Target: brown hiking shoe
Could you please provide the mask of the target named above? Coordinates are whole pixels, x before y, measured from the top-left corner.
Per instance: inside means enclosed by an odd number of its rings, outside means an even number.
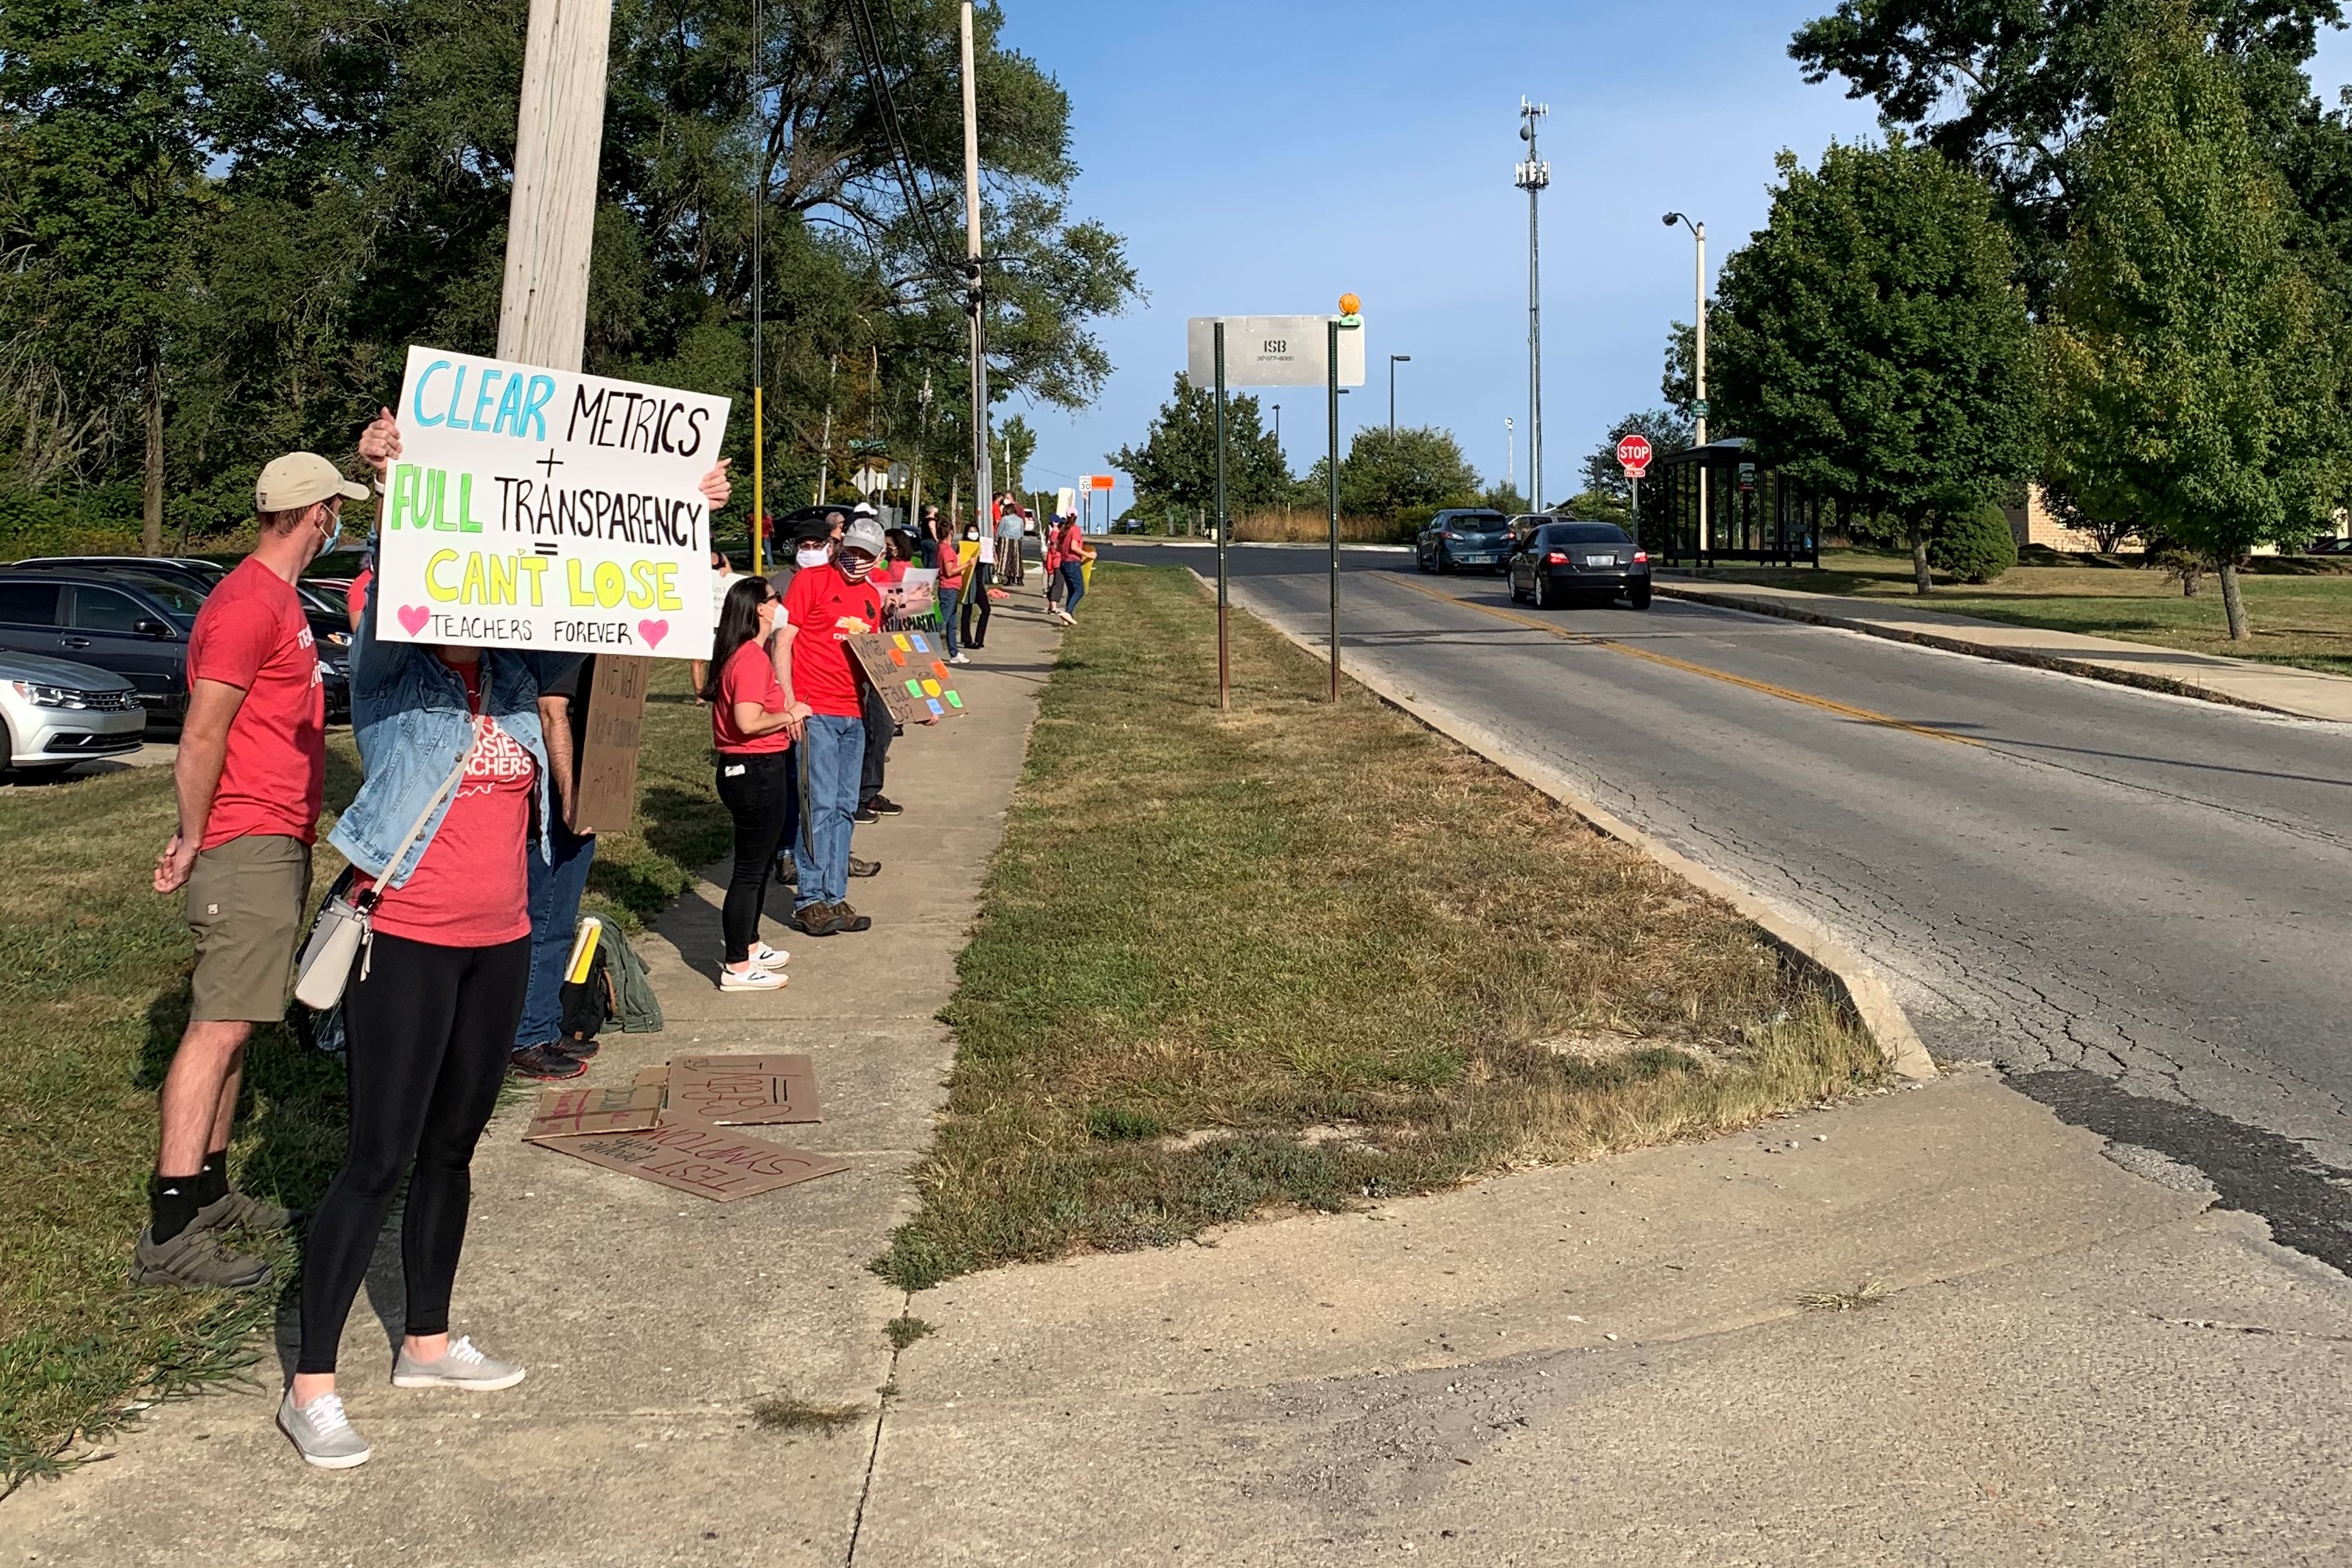
[[[223,1197],[199,1209],[191,1228],[222,1230],[239,1226],[253,1232],[272,1233],[286,1230],[292,1222],[292,1215],[285,1208],[233,1189]]]
[[[846,932],[862,932],[870,929],[873,923],[870,917],[856,912],[846,901],[833,905],[836,931]]]
[[[842,929],[835,916],[835,906],[822,902],[817,902],[802,907],[793,912],[791,922],[805,934],[814,937],[831,936]]]
[[[191,1225],[166,1242],[153,1242],[152,1229],[142,1232],[135,1248],[130,1283],[136,1289],[241,1289],[260,1284],[268,1279],[271,1268],[266,1260],[229,1251],[222,1243],[217,1231]]]

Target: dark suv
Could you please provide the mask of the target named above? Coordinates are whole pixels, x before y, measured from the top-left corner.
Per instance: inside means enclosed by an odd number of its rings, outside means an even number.
[[[1549,609],[1574,599],[1612,601],[1623,596],[1636,611],[1649,608],[1653,593],[1649,559],[1622,527],[1607,522],[1554,521],[1533,515],[1517,520],[1508,574],[1513,601],[1532,600],[1538,609]]]
[[[1415,537],[1415,561],[1418,571],[1444,574],[1464,566],[1502,570],[1508,558],[1508,522],[1501,512],[1486,509],[1449,509],[1437,512]]]
[[[37,572],[0,572],[0,647],[68,660],[117,673],[131,681],[152,720],[179,721],[185,714],[189,689],[185,672],[187,638],[203,599],[193,589],[160,579],[121,578],[46,570]]]

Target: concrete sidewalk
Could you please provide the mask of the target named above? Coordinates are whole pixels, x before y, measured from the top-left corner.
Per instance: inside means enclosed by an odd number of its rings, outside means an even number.
[[[2352,1296],[2341,1276],[2269,1244],[2261,1223],[2125,1172],[2087,1135],[1978,1068],[1714,1141],[1492,1180],[1451,1194],[1234,1229],[1203,1246],[1005,1270],[950,1282],[916,1303],[940,1330],[901,1357],[856,1555],[858,1568],[943,1564],[1649,1563],[2343,1563],[2352,1552]],[[1799,1301],[1877,1280],[1887,1299],[1844,1312]]]
[[[1717,584],[1680,576],[1659,576],[1654,586],[1659,595],[1833,627],[2298,717],[2352,722],[2352,678],[2050,629],[2022,627],[1897,603],[1744,584]]]
[[[1031,593],[996,609],[988,647],[961,676],[971,714],[932,730],[911,728],[892,752],[888,791],[908,812],[856,832],[857,852],[885,863],[879,878],[853,884],[853,900],[877,919],[871,933],[810,941],[772,921],[769,940],[793,952],[789,988],[762,995],[718,993],[719,888],[706,883],[640,942],[668,1016],[661,1035],[609,1036],[586,1083],[625,1083],[639,1067],[688,1051],[805,1051],[816,1059],[824,1123],[772,1130],[775,1141],[848,1159],[850,1172],[730,1205],[714,1204],[520,1142],[526,1104],[501,1110],[477,1157],[470,1238],[457,1289],[455,1328],[530,1366],[527,1383],[500,1394],[394,1391],[386,1380],[402,1304],[395,1218],[345,1336],[343,1387],[352,1418],[378,1451],[369,1466],[339,1474],[306,1468],[272,1424],[294,1316],[252,1387],[163,1405],[109,1444],[110,1458],[0,1502],[0,1561],[115,1567],[371,1563],[637,1568],[655,1563],[839,1565],[848,1555],[892,1352],[883,1330],[905,1299],[867,1269],[913,1202],[907,1170],[929,1142],[952,1048],[934,1016],[947,998],[1057,642]],[[750,1417],[755,1401],[786,1395],[863,1412],[832,1436],[761,1430]]]

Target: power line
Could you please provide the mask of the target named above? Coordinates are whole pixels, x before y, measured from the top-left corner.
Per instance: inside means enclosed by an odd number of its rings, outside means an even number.
[[[924,247],[940,281],[960,276],[961,266],[949,259],[949,253],[922,195],[917,173],[884,64],[877,28],[866,0],[849,0],[848,8],[854,35],[866,68],[868,83],[891,154],[892,167],[907,204],[916,216]]]

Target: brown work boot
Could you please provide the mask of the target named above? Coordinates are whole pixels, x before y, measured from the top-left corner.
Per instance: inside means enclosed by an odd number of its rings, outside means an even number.
[[[873,923],[871,918],[856,912],[847,902],[844,901],[832,906],[836,931],[846,932],[862,932],[870,929]]]
[[[268,1279],[271,1266],[265,1260],[230,1251],[221,1241],[217,1231],[191,1225],[166,1242],[156,1243],[152,1229],[142,1232],[135,1248],[130,1283],[137,1289],[168,1287],[191,1289],[239,1289],[259,1285]]]
[[[258,1233],[282,1232],[291,1225],[292,1215],[285,1208],[233,1189],[221,1198],[198,1209],[192,1228],[224,1230],[236,1226]]]
[[[792,921],[794,927],[813,938],[834,935],[841,929],[835,918],[835,906],[821,901],[802,907],[793,913]]]

